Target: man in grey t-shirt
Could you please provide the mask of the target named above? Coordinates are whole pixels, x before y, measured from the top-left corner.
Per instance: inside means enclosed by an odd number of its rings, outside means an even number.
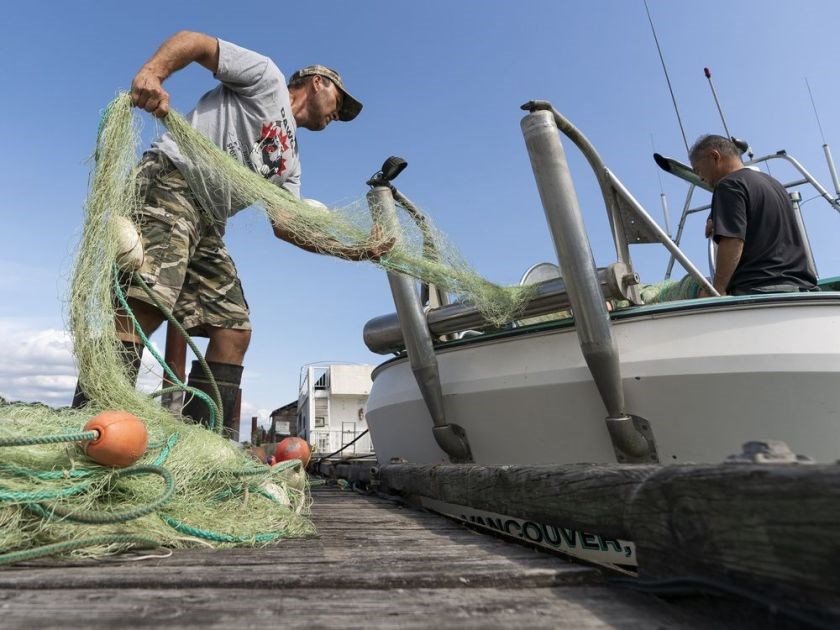
[[[227,219],[241,209],[224,180],[214,179],[184,157],[168,133],[155,141],[141,162],[137,181],[143,204],[136,218],[142,233],[146,257],[139,271],[161,305],[172,312],[191,334],[209,337],[206,358],[222,395],[224,422],[230,436],[237,434],[238,420],[233,414],[251,329],[248,309],[235,268],[221,239]],[[270,58],[205,34],[183,31],[168,39],[134,77],[130,91],[134,105],[162,118],[169,112],[169,96],[161,84],[173,73],[196,61],[212,72],[220,85],[202,96],[188,118],[191,125],[240,162],[299,198],[300,194],[300,167],[297,132],[300,127],[319,132],[335,120],[350,121],[358,115],[363,105],[349,94],[337,72],[324,66],[309,66],[296,72],[286,86],[285,77]],[[157,329],[165,317],[140,287],[131,286],[127,298],[138,322],[147,335]],[[117,335],[124,343],[127,363],[133,363],[135,378],[142,347],[129,317],[122,312],[117,318]],[[351,260],[378,259],[389,247],[356,248],[333,243],[328,248]],[[204,423],[209,410],[195,397],[184,408],[184,414]],[[189,378],[189,385],[209,393],[210,385],[195,362]],[[275,236],[311,251],[316,251],[298,243],[282,225],[273,224]],[[84,404],[87,400],[78,386],[73,406]]]

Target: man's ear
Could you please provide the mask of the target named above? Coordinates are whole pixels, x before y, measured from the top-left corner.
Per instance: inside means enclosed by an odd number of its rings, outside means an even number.
[[[713,160],[715,163],[719,162],[722,158],[720,152],[714,149],[711,149],[708,154]]]

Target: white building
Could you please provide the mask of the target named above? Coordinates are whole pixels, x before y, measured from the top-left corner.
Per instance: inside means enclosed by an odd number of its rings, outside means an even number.
[[[371,374],[374,366],[353,364],[313,364],[302,367],[297,414],[298,435],[314,445],[318,454],[327,455],[350,443],[367,429],[364,411],[372,383]],[[342,452],[341,456],[373,453],[369,432]]]

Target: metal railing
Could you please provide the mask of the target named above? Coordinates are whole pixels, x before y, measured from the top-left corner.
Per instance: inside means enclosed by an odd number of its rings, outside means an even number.
[[[322,456],[346,447],[340,454],[343,455],[373,454],[374,450],[369,434],[352,444],[351,443],[367,429],[358,429],[354,430],[326,429],[312,429],[307,441],[315,446],[316,456]]]

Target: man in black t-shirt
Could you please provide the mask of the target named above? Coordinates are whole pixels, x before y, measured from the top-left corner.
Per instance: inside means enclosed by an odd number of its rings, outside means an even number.
[[[711,225],[707,225],[707,236],[712,236],[718,245],[713,285],[720,294],[742,295],[756,293],[807,291],[816,286],[816,277],[807,255],[804,237],[798,226],[787,192],[780,183],[768,175],[744,166],[737,145],[722,136],[708,135],[700,138],[690,150],[689,156],[693,169],[701,179],[714,188],[710,219]]]

